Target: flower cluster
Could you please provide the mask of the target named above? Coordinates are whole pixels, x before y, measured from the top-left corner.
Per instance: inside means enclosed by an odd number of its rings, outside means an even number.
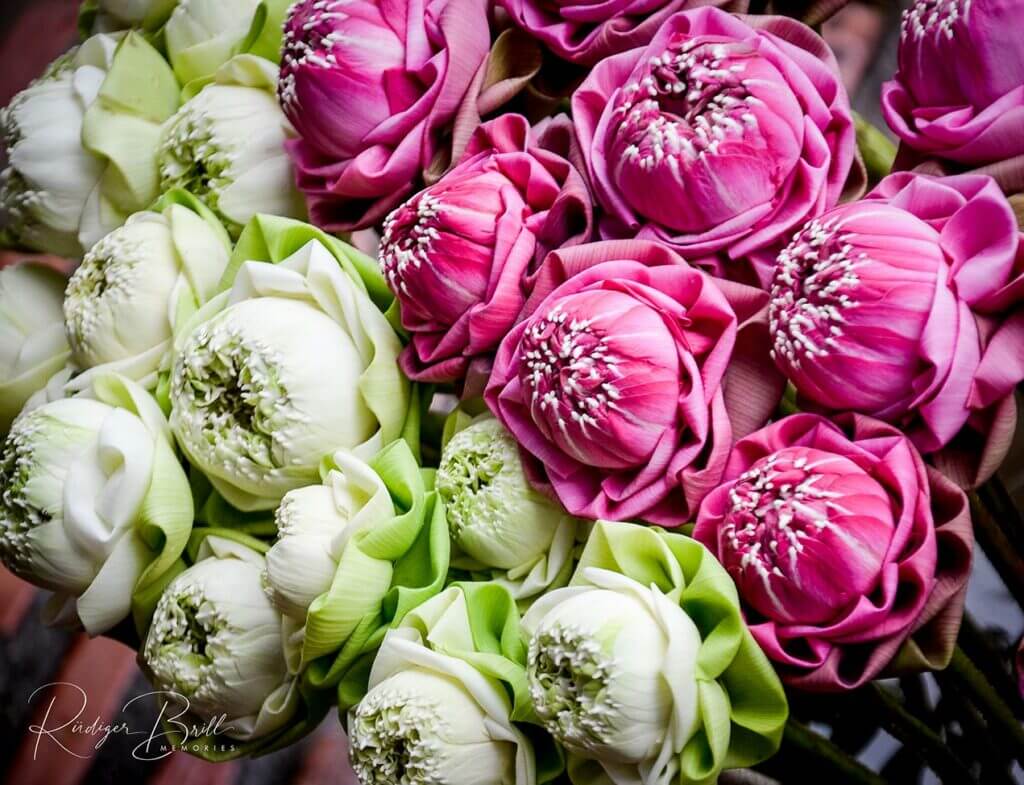
[[[3,244],[70,258],[21,261],[0,271],[0,561],[16,575],[53,593],[46,617],[133,644],[145,674],[207,738],[187,747],[212,760],[261,755],[297,742],[334,709],[348,733],[350,765],[360,785],[713,785],[726,769],[758,766],[788,741],[818,755],[831,747],[789,716],[788,700],[801,692],[854,692],[887,701],[869,682],[950,667],[960,693],[980,687],[967,653],[954,650],[971,575],[974,513],[1000,574],[1012,578],[1017,557],[1000,560],[1009,492],[986,484],[1012,451],[1017,388],[1024,380],[1024,237],[1010,198],[1020,169],[1024,75],[1014,37],[1024,6],[1012,0],[919,0],[904,14],[898,72],[883,94],[883,111],[904,144],[893,172],[856,147],[881,135],[853,113],[832,51],[810,26],[841,3],[773,2],[770,17],[745,0],[88,0],[80,18],[87,37],[1,111]],[[974,700],[996,730],[1012,711],[984,684]],[[797,700],[801,720],[820,704]]]

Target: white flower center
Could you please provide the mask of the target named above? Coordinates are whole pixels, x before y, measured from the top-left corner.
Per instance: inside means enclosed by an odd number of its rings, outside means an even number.
[[[954,38],[954,28],[961,19],[966,22],[973,0],[918,0],[902,13],[901,38],[905,39],[911,36],[915,39],[920,39],[930,32],[950,40]]]
[[[358,43],[338,29],[338,22],[349,18],[349,14],[339,10],[348,5],[348,0],[300,0],[292,5],[288,12],[284,32],[282,55],[282,67],[278,87],[279,100],[285,111],[296,109],[299,103],[295,87],[296,73],[299,67],[309,66],[327,70],[338,67],[340,53],[335,51],[339,47]]]
[[[384,222],[380,250],[380,267],[392,290],[410,296],[405,277],[410,267],[414,270],[431,263],[430,256],[433,249],[433,242],[440,237],[436,220],[443,208],[442,201],[428,192],[424,192],[391,213]]]
[[[218,142],[213,122],[198,104],[191,103],[179,111],[166,132],[158,153],[162,192],[179,187],[203,199],[212,210],[218,211],[220,193],[233,182],[232,166],[234,162],[231,152]]]
[[[433,702],[413,692],[401,689],[382,688],[371,691],[355,710],[350,730],[350,757],[353,768],[361,785],[442,785],[446,782],[441,755],[442,744],[438,737],[446,724],[442,714]]]
[[[536,633],[530,643],[528,655],[528,670],[530,694],[538,714],[549,731],[562,743],[582,749],[609,743],[615,730],[610,721],[611,716],[620,708],[609,693],[609,685],[614,677],[616,666],[614,659],[605,653],[598,642],[581,629],[576,629],[566,624],[557,624]]]
[[[860,282],[857,269],[871,262],[866,253],[855,253],[848,237],[836,231],[834,222],[822,222],[816,219],[810,223],[778,257],[771,293],[769,320],[773,341],[772,358],[782,357],[796,369],[800,367],[801,358],[823,357],[838,346],[838,339],[844,335],[845,312],[858,304],[851,296]]]
[[[31,557],[28,539],[31,530],[48,522],[52,517],[44,510],[40,510],[26,501],[24,491],[34,470],[33,444],[40,431],[39,418],[31,412],[15,421],[6,439],[0,459],[0,555],[5,563],[16,572],[28,570]]]
[[[828,464],[842,461],[840,457],[822,458],[810,463],[805,455],[794,457],[782,450],[762,459],[740,477],[729,493],[731,506],[722,530],[729,548],[741,557],[740,566],[743,571],[753,570],[763,583],[768,595],[772,597],[771,577],[787,577],[800,583],[798,561],[805,548],[805,541],[814,538],[827,530],[845,539],[845,533],[831,522],[831,516],[853,514],[835,500],[842,498],[842,494],[817,487],[824,475],[816,470]]]
[[[67,335],[74,351],[78,354],[83,352],[97,326],[100,309],[103,304],[113,305],[128,298],[133,288],[145,256],[146,250],[142,243],[128,238],[124,232],[115,231],[105,237],[89,251],[69,281],[64,302],[64,311]]]
[[[530,393],[532,404],[542,412],[549,411],[563,432],[570,420],[587,436],[587,427],[596,427],[609,412],[620,410],[616,403],[622,394],[616,384],[623,376],[618,366],[623,361],[611,349],[608,338],[593,328],[594,318],[583,319],[572,316],[558,303],[547,315],[533,323],[526,331],[523,341],[523,355],[525,359],[524,382]]]
[[[648,75],[623,87],[615,112],[621,123],[620,135],[628,144],[623,151],[624,159],[647,172],[666,165],[674,172],[707,154],[716,154],[720,144],[728,139],[742,139],[749,130],[758,128],[757,118],[749,109],[760,100],[750,95],[741,76],[746,67],[727,44],[710,44],[695,40],[670,45],[663,54],[650,58]]]

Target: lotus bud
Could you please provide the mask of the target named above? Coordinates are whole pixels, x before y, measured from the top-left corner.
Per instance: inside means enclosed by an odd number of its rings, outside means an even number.
[[[240,741],[256,740],[286,725],[294,715],[298,705],[294,678],[288,671],[283,653],[281,616],[263,592],[261,583],[262,559],[254,553],[249,559],[212,556],[198,562],[174,579],[161,596],[139,659],[155,687],[180,696],[176,701],[201,723],[217,722],[220,733]]]
[[[52,606],[56,615],[82,624],[92,635],[108,630],[128,615],[141,577],[156,557],[151,544],[155,536],[165,537],[166,549],[181,553],[192,525],[192,502],[187,479],[173,452],[163,416],[153,398],[127,380],[120,381],[128,408],[82,397],[53,401],[17,418],[7,437],[0,460],[0,558],[18,576],[57,593]]]
[[[181,188],[201,199],[215,212],[232,234],[237,236],[242,226],[259,213],[301,218],[305,215],[304,206],[294,184],[294,174],[283,146],[291,129],[274,98],[278,68],[265,59],[241,54],[218,69],[215,81],[185,103],[164,127],[158,155],[162,191]]]
[[[558,504],[533,489],[527,480],[515,440],[497,420],[488,416],[476,420],[452,436],[443,449],[435,485],[444,503],[453,543],[470,559],[467,567],[491,572],[496,579],[506,584],[518,599],[527,599],[568,580],[581,521],[571,516]]]
[[[230,243],[224,230],[211,218],[207,220],[182,205],[173,204],[162,213],[139,213],[94,246],[87,254],[68,284],[63,310],[75,365],[81,369],[111,367],[149,386],[155,385],[157,372],[170,349],[175,326],[213,296],[229,259]]]
[[[186,454],[231,504],[243,509],[274,509],[286,492],[318,481],[320,461],[342,447],[367,458],[399,436],[409,403],[409,384],[400,376],[395,359],[401,347],[398,337],[363,289],[344,271],[325,246],[314,240],[277,266],[256,261],[243,264],[230,291],[214,299],[195,316],[194,327],[184,328],[175,350],[170,387],[172,429]]]
[[[0,433],[5,433],[30,397],[45,386],[48,380],[62,368],[71,354],[64,332],[61,302],[66,279],[54,269],[40,264],[22,263],[0,270]]]

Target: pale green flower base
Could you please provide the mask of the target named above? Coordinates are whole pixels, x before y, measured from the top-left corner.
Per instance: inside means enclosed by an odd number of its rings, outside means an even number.
[[[737,592],[730,576],[703,545],[685,535],[636,525],[600,521],[594,528],[570,585],[589,585],[584,572],[592,567],[621,573],[645,586],[656,586],[670,601],[677,602],[699,629],[702,641],[697,657],[698,707],[700,718],[698,729],[679,753],[680,772],[671,785],[708,785],[715,782],[723,769],[750,767],[772,756],[779,748],[789,709],[782,685],[768,660],[754,640],[741,615]],[[568,771],[574,785],[611,785],[611,780],[598,763],[570,754]]]

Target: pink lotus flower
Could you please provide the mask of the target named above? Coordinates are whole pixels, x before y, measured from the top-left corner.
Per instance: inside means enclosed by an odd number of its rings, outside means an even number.
[[[533,484],[555,495],[574,516],[615,520],[638,519],[670,527],[685,522],[706,493],[717,485],[732,441],[764,423],[782,395],[781,379],[765,361],[768,349],[765,292],[739,284],[715,281],[664,246],[646,241],[611,241],[577,246],[550,253],[538,273],[521,321],[501,343],[485,395],[488,406],[520,443]]]
[[[885,83],[882,93],[883,112],[889,125],[915,156],[904,153],[900,160],[909,164],[922,157],[937,157],[1015,181],[1017,191],[1024,187],[1024,58],[1019,39],[1024,10],[1023,0],[919,0],[904,13],[899,50],[899,69],[893,81]]]
[[[813,414],[788,416],[740,441],[731,454],[722,483],[702,503],[693,536],[712,550],[734,578],[746,609],[752,634],[789,684],[804,689],[822,691],[853,689],[881,675],[910,637],[903,659],[912,667],[943,668],[949,659],[961,618],[974,541],[966,497],[949,479],[925,465],[910,441],[892,426],[858,415],[843,415],[833,423]]]
[[[581,65],[593,65],[605,57],[648,44],[663,22],[674,13],[687,9],[710,5],[737,12],[746,11],[748,0],[609,0],[499,0],[519,26],[540,40],[559,57]]]
[[[837,203],[849,178],[855,155],[854,130],[848,102],[833,55],[821,39],[801,23],[780,17],[736,17],[712,7],[676,14],[663,24],[649,45],[600,61],[572,98],[573,112],[596,197],[609,216],[601,225],[602,236],[631,236],[662,241],[718,276],[767,284],[776,248],[793,229]]]
[[[414,380],[434,382],[467,382],[467,394],[480,394],[489,372],[492,355],[513,324],[525,301],[524,276],[552,249],[585,241],[591,232],[591,200],[581,174],[567,161],[574,139],[571,122],[563,115],[531,129],[523,116],[507,114],[479,128],[460,163],[437,183],[409,200],[385,220],[380,252],[381,269],[401,305],[402,324],[413,336],[401,359],[403,371]]]
[[[1012,390],[1024,377],[1024,315],[1019,308],[1024,292],[1024,251],[1012,210],[996,184],[987,176],[965,175],[942,179],[904,173],[888,177],[864,200],[837,208],[808,224],[780,255],[771,289],[770,317],[775,360],[810,406],[828,410],[854,410],[901,426],[924,453],[935,453],[941,467],[965,486],[974,486],[992,473],[1004,457],[1015,420]],[[970,431],[988,438],[984,451],[956,444]]]
[[[382,0],[299,0],[287,15],[279,91],[282,107],[302,138],[289,142],[289,150],[298,171],[299,186],[306,195],[313,222],[331,232],[371,226],[411,192],[422,171],[431,164],[440,147],[440,135],[456,115],[488,53],[490,41],[486,0]]]

